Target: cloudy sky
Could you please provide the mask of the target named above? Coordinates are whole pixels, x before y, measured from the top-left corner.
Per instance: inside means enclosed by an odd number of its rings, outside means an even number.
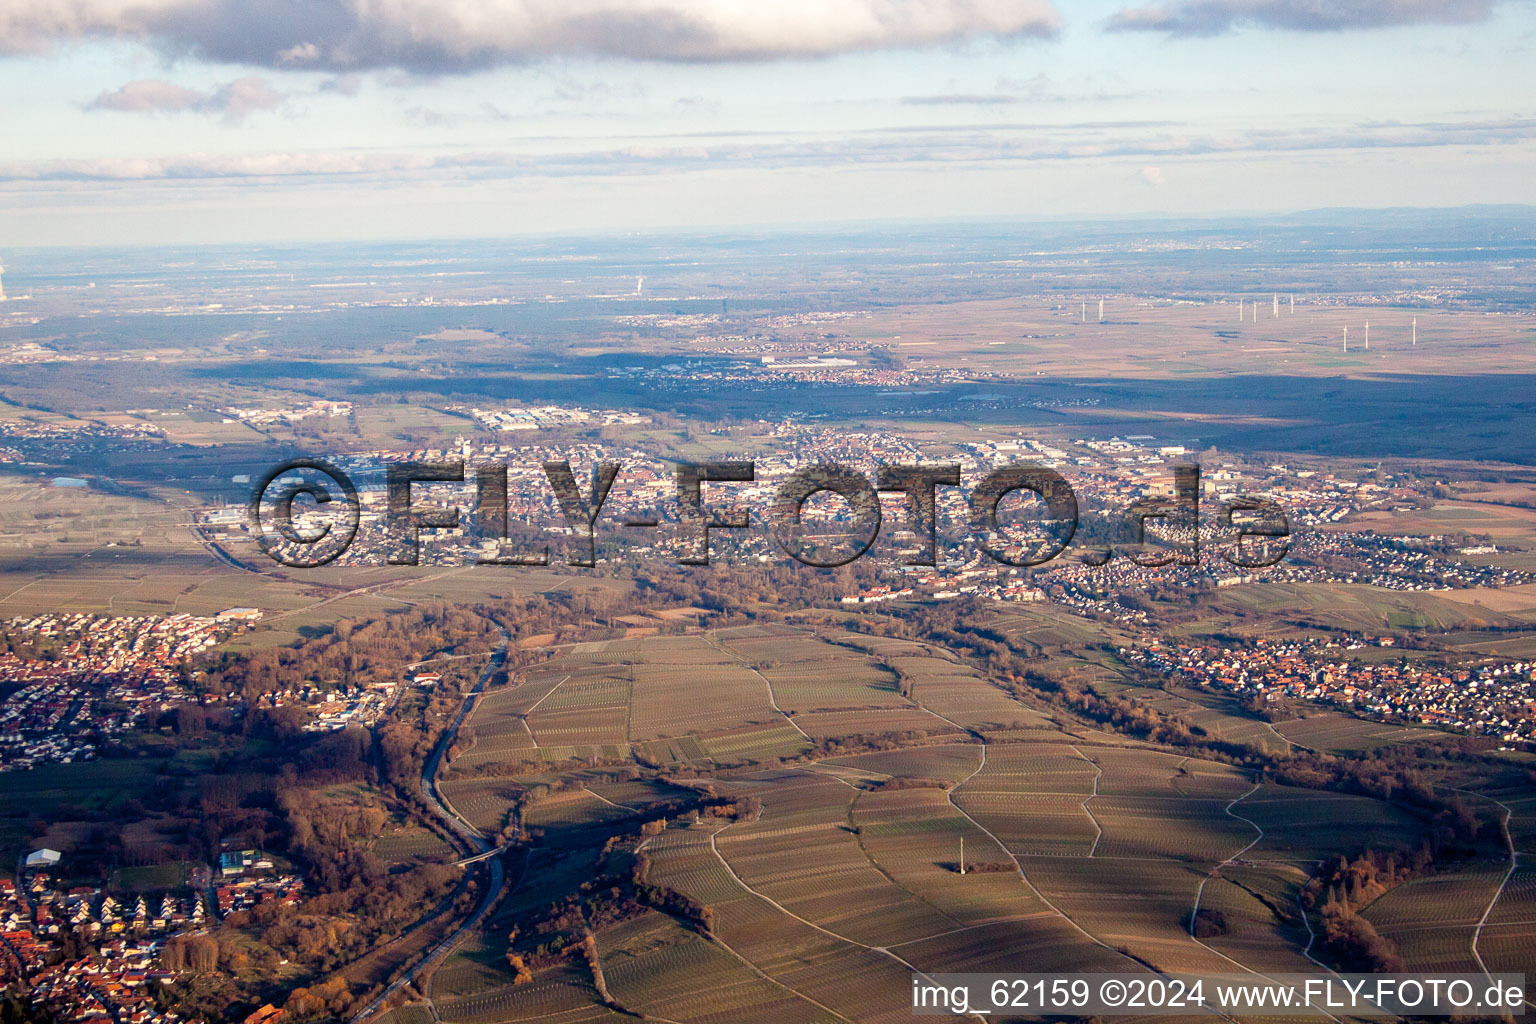
[[[1536,202],[1536,2],[1528,0],[764,0],[2,0],[0,12],[0,244],[452,236],[720,227],[918,218],[1227,214],[1321,207]]]

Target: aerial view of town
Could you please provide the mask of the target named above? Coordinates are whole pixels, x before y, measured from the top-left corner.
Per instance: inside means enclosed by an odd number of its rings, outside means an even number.
[[[920,1014],[1066,1022],[1173,1016],[1172,1003],[1027,1002],[1015,976],[1183,986],[1189,978],[1460,978],[1509,1000],[1422,1013],[1306,999],[1273,1015],[1203,998],[1179,1015],[1236,1021],[1514,1020],[1536,988],[1536,398],[1536,128],[1525,115],[1536,14],[1527,4],[1206,0],[1159,5],[843,0],[784,12],[691,0],[300,5],[26,0],[0,13],[0,78],[20,97],[0,175],[0,1013],[2,1024],[889,1024]]]

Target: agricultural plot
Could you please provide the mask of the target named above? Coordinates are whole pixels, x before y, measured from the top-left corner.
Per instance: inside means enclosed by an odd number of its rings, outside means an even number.
[[[785,627],[782,631],[764,635],[728,638],[725,631],[717,635],[727,656],[756,666],[783,667],[819,664],[837,660],[845,660],[857,663],[865,660],[860,652],[839,644],[830,643],[809,632]]]
[[[609,654],[621,654],[626,662],[642,662],[655,665],[697,666],[731,663],[734,659],[723,653],[709,637],[694,634],[648,638],[610,643]]]
[[[1497,892],[1507,864],[1497,862],[1477,864],[1458,871],[1417,878],[1401,884],[1366,907],[1361,913],[1380,933],[1394,943],[1410,971],[1479,972],[1472,950],[1472,933]]]
[[[852,800],[859,792],[840,782],[809,773],[772,777],[770,785],[750,787],[764,802],[763,814],[757,821],[736,823],[717,837],[717,849],[748,886],[779,903],[793,913],[838,934],[873,946],[908,941],[960,927],[960,921],[919,901],[880,872],[864,853],[848,821]]]
[[[1429,734],[1426,730],[1396,726],[1354,718],[1337,712],[1320,712],[1304,718],[1275,724],[1275,729],[1289,740],[1299,745],[1319,751],[1346,753],[1365,751],[1396,743],[1421,741]]]
[[[602,799],[618,804],[639,808],[671,800],[683,795],[684,791],[664,783],[644,780],[635,780],[623,782],[587,784],[587,789]]]
[[[409,1004],[392,1011],[378,1018],[380,1024],[433,1024],[433,1018],[431,1012],[425,1005],[417,1004]]]
[[[628,709],[625,704],[568,711],[537,711],[527,717],[529,730],[539,747],[626,745]]]
[[[627,744],[630,696],[630,683],[626,672],[599,667],[576,670],[548,691],[526,714],[526,725],[539,746]]]
[[[796,663],[783,667],[762,669],[762,675],[772,687],[778,705],[790,714],[834,709],[904,707],[910,704],[897,692],[897,682],[892,673],[872,663],[852,657],[841,656],[811,663]]]
[[[499,831],[507,822],[521,787],[508,778],[492,778],[445,779],[439,783],[439,789],[445,800],[476,828],[488,832]]]
[[[830,632],[823,635],[827,641],[842,646],[850,646],[880,657],[889,657],[902,655],[917,656],[927,656],[932,654],[935,649],[916,641],[857,633]]]
[[[1057,608],[1044,606],[997,614],[988,621],[988,627],[1002,633],[1014,641],[1021,641],[1040,648],[1083,645],[1105,642],[1115,638],[1117,634],[1108,627]]]
[[[1189,936],[1184,923],[1207,867],[1167,860],[1145,859],[1033,857],[1024,860],[1024,869],[1043,895],[1087,932],[1110,947],[1123,947],[1162,970],[1192,972],[1229,970],[1231,965],[1217,954],[1199,945]]]
[[[1511,876],[1489,915],[1478,940],[1478,951],[1490,970],[1531,974],[1531,965],[1536,963],[1536,867],[1526,863],[1522,862]],[[1536,981],[1528,977],[1527,984],[1528,998]]]
[[[1247,861],[1277,860],[1307,867],[1326,857],[1358,855],[1366,846],[1389,849],[1414,846],[1422,832],[1422,823],[1409,812],[1373,798],[1264,783],[1256,792],[1246,798],[1233,810],[1256,823],[1265,833],[1264,838],[1244,855]]]
[[[1252,970],[1264,972],[1314,973],[1318,966],[1302,954],[1308,943],[1308,934],[1296,896],[1308,877],[1302,870],[1281,865],[1249,866],[1234,865],[1223,868],[1220,875],[1209,879],[1201,895],[1200,909],[1220,913],[1226,932],[1202,939],[1206,944]]]
[[[972,774],[981,762],[982,752],[980,743],[937,745],[827,759],[824,764],[848,767],[861,772],[900,778],[933,778],[955,783]]]
[[[553,793],[525,805],[522,814],[523,824],[529,828],[581,827],[633,817],[637,812],[634,808],[615,804],[585,790],[577,789]]]
[[[403,864],[416,860],[454,860],[454,851],[444,840],[429,830],[418,826],[398,826],[388,828],[371,843],[370,851],[387,865]]]
[[[662,739],[633,743],[632,748],[636,755],[645,758],[648,762],[660,764],[672,764],[699,761],[707,761],[708,757],[700,740],[692,735],[674,738]]]
[[[483,717],[478,707],[472,718],[473,742],[451,762],[454,767],[469,772],[486,765],[535,761],[539,759],[538,744],[522,719],[511,715]]]
[[[1172,788],[1187,797],[1227,801],[1236,800],[1253,788],[1251,780],[1224,764],[1186,759],[1178,765],[1169,781]],[[1241,805],[1233,810],[1241,811]]]
[[[487,941],[472,937],[459,947],[432,975],[431,994],[435,1000],[450,1000],[470,994],[511,985],[515,976],[504,956],[504,946],[494,941]]]
[[[455,768],[470,771],[492,764],[538,761],[537,743],[523,716],[528,708],[545,696],[566,677],[539,675],[516,685],[493,690],[480,698],[466,724],[466,731],[473,739],[451,762]]]
[[[748,625],[726,627],[718,630],[714,634],[716,638],[729,644],[741,640],[751,640],[781,637],[804,636],[804,630],[795,627],[777,623],[761,623]]]
[[[875,710],[815,712],[795,715],[795,723],[816,741],[855,736],[876,736],[893,733],[921,732],[930,735],[959,737],[963,734],[957,727],[924,710],[911,708],[888,708]]]
[[[650,841],[646,848],[652,859],[651,881],[672,886],[715,909],[715,933],[735,952],[787,988],[834,1011],[845,1018],[873,1024],[907,1024],[911,1019],[909,1000],[910,970],[892,957],[844,940],[804,922],[748,889],[730,873],[709,844],[714,831],[701,826],[690,828],[675,827]]]
[[[759,763],[798,755],[809,749],[811,743],[793,725],[780,724],[733,731],[725,734],[700,738],[701,745],[709,757],[722,764]]]
[[[608,990],[624,1006],[639,1013],[692,1024],[739,1022],[743,1024],[816,1024],[829,1016],[808,1000],[761,976],[731,954],[664,915],[652,912],[600,933],[598,948]]]
[[[1387,628],[1443,630],[1460,626],[1481,615],[1485,618],[1491,614],[1488,610],[1459,604],[1443,595],[1428,592],[1394,591],[1363,584],[1289,583],[1255,583],[1246,586],[1229,588],[1217,595],[1211,609],[1215,626],[1220,626],[1220,613],[1225,609],[1241,610],[1254,617],[1291,617],[1303,615],[1327,622],[1336,628],[1368,633],[1375,633]]]
[[[499,716],[525,715],[583,667],[566,663],[566,656],[557,659],[528,670],[517,685],[498,688],[487,692],[482,698],[475,713]]]
[[[910,700],[961,727],[986,731],[1038,728],[1054,728],[1054,724],[1045,713],[1024,706],[978,676],[968,667],[936,658],[898,658],[891,661],[902,673]]]
[[[1050,973],[1141,973],[1145,968],[1131,959],[1095,942],[1058,914],[1051,913],[1020,922],[1001,922],[977,927],[968,932],[901,945],[896,951],[927,972],[967,972],[1008,974],[1023,971]]]
[[[1016,855],[1086,857],[1098,841],[1099,829],[1083,805],[1091,798],[1098,770],[1068,744],[1008,744],[988,747],[985,766],[954,791],[955,803],[993,833]]]
[[[1102,797],[1114,796],[1131,797],[1168,797],[1180,795],[1173,782],[1186,767],[1187,757],[1139,747],[1094,745],[1078,747],[1084,756],[1090,758],[1100,771],[1096,792]]]
[[[853,806],[853,822],[858,831],[858,841],[868,858],[896,884],[942,912],[970,926],[998,920],[1051,916],[1050,910],[1029,889],[1011,863],[1007,851],[947,801],[944,790],[925,788],[868,792],[858,796]],[[993,865],[1009,864],[1010,870],[961,873],[957,871],[963,841],[966,863]]]
[[[782,724],[784,717],[771,706],[767,684],[757,674],[739,665],[718,664],[705,666],[667,666],[637,665],[634,669],[630,734],[635,741],[736,729],[749,724]]]
[[[968,784],[959,788],[955,795],[956,803],[982,826],[992,832],[1017,856],[1087,857],[1098,840],[1099,830],[1082,805],[1083,797],[1028,793],[999,790],[973,792]]]
[[[1224,808],[1229,801],[1185,798],[1124,797],[1111,795],[1095,797],[1088,806],[1104,833],[1094,854],[1100,857],[1154,857],[1202,862],[1219,862],[1236,853],[1258,836],[1252,825],[1224,813]],[[1241,814],[1241,804],[1234,811]]]
[[[1536,856],[1536,793],[1524,788],[1490,791],[1489,795],[1496,798],[1510,808],[1509,830],[1517,850],[1525,852],[1527,856]]]
[[[605,1024],[633,1019],[602,1006],[585,966],[569,965],[556,970],[543,973],[531,984],[514,988],[509,984],[496,988],[474,989],[472,994],[446,999],[433,996],[441,1018],[451,1024],[502,1024],[515,1021],[539,1021],[543,1024]],[[439,976],[448,970],[446,966],[438,972]]]

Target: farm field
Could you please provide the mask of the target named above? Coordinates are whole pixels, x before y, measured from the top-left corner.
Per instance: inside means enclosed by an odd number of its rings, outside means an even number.
[[[1334,752],[1359,752],[1397,743],[1421,741],[1427,733],[1424,729],[1394,726],[1384,723],[1372,722],[1335,712],[1318,712],[1299,719],[1274,724],[1275,731],[1294,743],[1310,749]]]
[[[812,1002],[764,976],[720,946],[683,927],[665,915],[652,912],[602,932],[598,948],[608,989],[624,1006],[640,1013],[686,1022],[741,1021],[750,1024],[814,1024],[827,1018],[825,1012]]]
[[[846,1007],[853,992],[873,997],[878,979],[910,970],[975,969],[1026,961],[1042,970],[1137,970],[1145,962],[1164,970],[1308,970],[1306,925],[1295,900],[1311,863],[1334,852],[1359,852],[1360,831],[1350,823],[1330,831],[1324,819],[1411,832],[1411,818],[1376,801],[1260,784],[1232,766],[1140,747],[1077,743],[1042,731],[1039,741],[942,743],[829,758],[807,765],[716,776],[725,796],[755,798],[760,809],[750,820],[675,825],[644,842],[651,882],[676,889],[713,912],[713,939],[650,913],[598,936],[610,990],[629,1008],[675,1019],[756,1019],[743,993],[793,1019]],[[600,803],[594,793],[626,807],[658,795],[635,782],[567,792],[532,804],[529,825],[582,827],[620,809]],[[1203,943],[1189,937],[1187,921],[1197,895],[1229,921],[1225,933]],[[524,1019],[523,992],[502,989],[496,999],[507,1019]],[[582,983],[566,976],[558,988],[540,988],[537,999],[577,1000]],[[885,1019],[877,999],[850,1019]],[[852,974],[838,987],[825,972],[829,964]],[[933,675],[968,678],[955,666]],[[962,839],[970,872],[959,874]]]
[[[1530,973],[1530,965],[1536,961],[1536,870],[1523,855],[1520,864],[1512,874],[1489,913],[1477,941],[1477,949],[1490,970]],[[1533,987],[1533,979],[1527,977],[1528,995]]]
[[[834,643],[797,628],[758,628],[709,635],[657,636],[579,644],[526,671],[514,685],[492,690],[480,701],[464,730],[473,740],[460,745],[451,766],[460,773],[538,771],[538,765],[576,759],[625,759],[632,751],[653,764],[712,762],[740,766],[799,756],[815,742],[870,735],[922,733],[939,739],[976,728],[998,734],[1055,728],[1048,716],[1018,703],[965,666],[912,642],[885,643],[890,656],[868,653],[870,638],[833,634]]]
[[[1326,858],[1359,854],[1367,842],[1388,849],[1409,847],[1422,830],[1422,821],[1401,808],[1366,797],[1265,783],[1233,809],[1262,828],[1266,835],[1245,855],[1250,861],[1270,860],[1306,867]]]
[[[451,846],[433,832],[419,826],[390,827],[372,842],[371,851],[388,865],[404,863],[417,859],[440,860],[456,859]]]
[[[1476,865],[1405,882],[1371,903],[1361,913],[1381,934],[1393,942],[1410,971],[1480,972],[1472,947],[1473,932],[1498,891],[1507,865],[1502,863]],[[1519,938],[1510,929],[1500,936],[1501,943],[1518,944]],[[1520,900],[1517,894],[1511,906],[1518,907]]]
[[[1101,681],[1096,687],[1101,692],[1126,696],[1165,714],[1178,717],[1203,730],[1206,736],[1215,740],[1249,745],[1269,753],[1288,754],[1292,748],[1291,742],[1272,725],[1253,716],[1240,713],[1231,701],[1221,696],[1180,688],[1153,688]]]

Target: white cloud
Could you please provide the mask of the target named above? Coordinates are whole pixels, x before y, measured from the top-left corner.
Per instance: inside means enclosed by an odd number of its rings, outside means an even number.
[[[176,112],[195,109],[209,98],[207,94],[162,80],[139,80],[130,82],[115,90],[103,92],[90,104],[90,108],[123,112]]]
[[[1160,166],[1147,166],[1142,168],[1140,176],[1144,183],[1153,187],[1159,187],[1163,185],[1166,179]]]
[[[248,76],[227,83],[211,91],[203,92],[158,79],[140,80],[128,83],[117,89],[101,93],[88,105],[90,109],[140,113],[192,112],[218,114],[228,123],[238,123],[251,113],[276,108],[284,102],[286,96],[273,88],[264,78]]]
[[[1423,23],[1467,24],[1488,18],[1497,0],[1188,0],[1184,2],[1122,9],[1110,19],[1108,27],[1115,31],[1160,31],[1183,36],[1216,35],[1246,26],[1303,31],[1335,31],[1378,28]]]
[[[853,51],[931,46],[973,40],[1053,35],[1062,21],[1051,0],[5,0],[0,6],[0,52],[36,51],[57,42],[99,37],[138,39],[170,55],[192,54],[208,59],[273,67],[305,67],[337,70],[392,67],[431,72],[451,72],[560,55],[606,55],[658,61],[731,61],[823,56]]]

